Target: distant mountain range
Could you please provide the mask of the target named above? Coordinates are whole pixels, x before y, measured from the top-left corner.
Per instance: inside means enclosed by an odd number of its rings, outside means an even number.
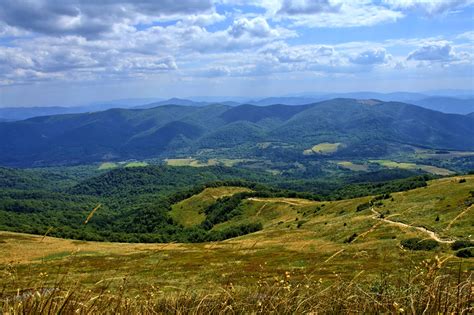
[[[254,99],[247,99],[239,97],[196,97],[187,99],[177,98],[171,98],[166,100],[145,98],[127,99],[96,103],[74,107],[14,107],[0,108],[0,121],[13,121],[26,119],[34,117],[51,115],[64,114],[93,112],[105,110],[113,108],[126,108],[147,109],[159,106],[168,105],[197,106],[201,107],[213,104],[218,104],[232,106],[247,104],[261,106],[265,106],[278,104],[283,105],[303,105],[338,98],[367,99],[374,99],[385,101],[403,102],[446,113],[466,114],[474,112],[474,96],[466,92],[457,97],[449,96],[431,96],[426,94],[405,92],[384,93],[370,92],[357,92],[353,93],[331,93],[327,94],[321,93],[317,94],[311,93],[306,93],[281,97],[273,97]]]
[[[64,107],[58,106],[46,107],[0,107],[0,121],[13,121],[26,119],[34,117],[51,115],[66,114],[81,113],[102,111],[113,108],[129,108],[148,103],[159,101],[157,98],[137,98],[135,99],[125,99],[103,102],[92,103],[87,105],[70,107]]]
[[[418,105],[422,107],[428,108],[442,112],[447,113],[470,114],[468,113],[474,112],[474,98],[466,99],[459,99],[451,97],[430,97],[419,100],[411,101],[412,104]]]
[[[303,96],[281,97],[276,97],[266,98],[255,101],[247,102],[250,104],[264,106],[273,104],[296,105],[302,105],[330,99],[339,98],[368,99],[374,99],[384,101],[402,102],[417,105],[426,108],[446,113],[467,114],[474,111],[474,97],[470,98],[461,98],[438,96],[429,96],[417,93],[409,93],[405,92],[391,93],[386,94],[370,92],[359,92],[357,93],[352,93],[330,94],[315,96],[311,97],[307,95]]]
[[[321,142],[340,143],[340,149],[335,154],[340,157],[380,157],[408,145],[441,149],[474,150],[474,117],[465,115],[446,114],[403,103],[348,99],[335,99],[306,105],[275,105],[265,106],[247,105],[231,106],[218,104],[199,106],[162,105],[148,109],[112,109],[100,112],[46,116],[21,121],[0,123],[0,164],[14,166],[69,164],[109,160],[139,159],[180,154],[194,155],[200,150],[227,152],[227,156],[282,158],[293,160],[305,158],[303,151]]]

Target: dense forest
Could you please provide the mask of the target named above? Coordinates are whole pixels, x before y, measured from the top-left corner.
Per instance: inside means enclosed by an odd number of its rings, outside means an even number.
[[[307,105],[278,105],[262,106],[248,105],[232,106],[217,104],[196,107],[190,106],[164,105],[145,109],[112,109],[98,112],[37,117],[15,122],[0,122],[0,133],[3,137],[0,143],[0,165],[19,167],[63,165],[76,165],[109,160],[146,159],[179,155],[196,156],[204,151],[209,155],[217,155],[228,158],[252,158],[291,161],[318,160],[328,156],[350,159],[359,158],[378,158],[414,150],[410,146],[449,150],[474,150],[474,119],[466,115],[446,114],[403,103],[378,101],[370,105],[363,101],[354,99],[333,99]],[[329,153],[317,154],[302,154],[316,144],[325,142],[341,144],[338,149]]]
[[[330,200],[382,194],[425,186],[426,181],[434,177],[426,174],[404,178],[407,172],[392,170],[380,171],[354,176],[324,184],[321,180],[297,180],[293,178],[276,177],[264,172],[218,166],[197,168],[189,167],[148,166],[129,168],[119,168],[108,171],[98,171],[86,167],[18,170],[0,167],[0,229],[84,240],[132,242],[200,242],[221,240],[253,232],[263,228],[258,222],[230,227],[217,231],[211,229],[216,224],[224,222],[239,214],[238,205],[245,199],[251,197],[295,197],[316,200]],[[250,188],[250,191],[219,199],[204,211],[206,218],[199,226],[185,227],[174,221],[169,214],[172,205],[196,194],[208,187],[237,186]]]

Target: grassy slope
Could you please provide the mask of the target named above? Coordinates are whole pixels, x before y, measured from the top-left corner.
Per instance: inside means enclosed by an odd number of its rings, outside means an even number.
[[[368,171],[368,165],[364,164],[359,164],[348,161],[341,161],[336,164],[346,169],[348,169],[352,171]]]
[[[166,291],[171,291],[177,288],[191,288],[199,290],[212,290],[217,285],[243,287],[254,285],[259,281],[279,281],[288,271],[295,280],[315,277],[325,283],[337,278],[351,279],[361,272],[366,276],[375,278],[384,273],[395,275],[404,273],[406,268],[417,266],[424,259],[439,257],[451,257],[445,265],[448,269],[457,270],[460,259],[455,257],[447,244],[441,244],[436,251],[408,251],[399,247],[400,240],[410,237],[428,237],[425,233],[384,223],[374,217],[370,209],[359,212],[354,211],[358,205],[372,198],[365,197],[356,199],[330,202],[317,202],[287,198],[247,200],[242,204],[244,215],[234,218],[228,225],[249,221],[260,221],[264,223],[264,231],[221,242],[200,244],[129,244],[82,242],[4,232],[0,233],[0,258],[0,268],[8,270],[7,264],[16,262],[17,287],[27,287],[29,282],[39,277],[41,272],[48,274],[52,282],[58,273],[69,272],[68,281],[78,281],[85,284],[93,284],[105,279],[113,285],[121,283],[125,276],[128,286],[139,292],[144,281]],[[458,183],[459,178],[449,178],[432,181],[427,188],[392,194],[394,201],[388,199],[376,210],[383,212],[390,209],[390,219],[431,227],[443,237],[468,237],[472,232],[472,213],[466,212],[448,230],[444,229],[454,217],[466,210],[460,205],[467,200],[470,190],[474,190],[474,176],[466,176],[466,183]],[[473,269],[474,259],[465,259],[462,268]],[[350,244],[343,241],[356,232],[360,236]],[[435,213],[441,214],[441,220],[435,224]],[[446,204],[451,204],[450,210],[446,211]],[[299,228],[298,222],[306,221]],[[222,228],[225,224],[214,227]]]
[[[207,188],[200,193],[182,201],[172,206],[172,210],[170,213],[171,217],[176,221],[186,227],[199,224],[204,221],[205,217],[204,210],[219,198],[232,195],[241,192],[250,191],[249,189],[241,187],[233,187],[229,186],[225,187]]]
[[[412,163],[406,163],[402,162],[402,163],[386,160],[372,160],[371,162],[380,164],[381,165],[388,168],[412,169],[420,169],[429,173],[431,173],[437,175],[447,176],[455,174],[454,173],[454,172],[447,169],[437,167],[429,165],[425,165]]]

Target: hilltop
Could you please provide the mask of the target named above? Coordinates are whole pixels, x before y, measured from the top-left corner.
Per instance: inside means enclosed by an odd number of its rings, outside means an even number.
[[[403,103],[375,101],[370,102],[351,99],[336,99],[307,105],[277,105],[265,106],[243,105],[231,107],[226,105],[186,106],[164,105],[149,109],[113,109],[100,112],[37,117],[22,121],[0,123],[0,132],[3,136],[0,145],[0,164],[12,166],[68,165],[101,161],[154,158],[181,155],[194,155],[204,150],[215,155],[234,158],[280,158],[284,160],[303,160],[308,158],[302,154],[305,150],[320,143],[342,143],[340,149],[331,155],[340,158],[378,158],[405,151],[410,146],[448,150],[474,150],[474,119],[469,116],[442,113]],[[261,143],[269,144],[262,148]]]

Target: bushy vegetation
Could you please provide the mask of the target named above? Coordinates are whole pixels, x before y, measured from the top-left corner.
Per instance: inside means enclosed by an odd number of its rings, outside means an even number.
[[[426,180],[433,178],[426,175],[386,182],[374,183],[356,183],[344,188],[320,190],[324,193],[303,192],[287,189],[292,186],[302,191],[307,186],[297,184],[286,177],[276,178],[271,175],[256,171],[218,166],[197,168],[189,167],[150,166],[127,168],[117,168],[106,171],[98,171],[88,167],[59,168],[27,170],[1,169],[0,185],[0,229],[8,231],[23,232],[84,240],[132,242],[194,242],[223,239],[225,237],[258,230],[257,225],[251,228],[237,227],[227,233],[218,233],[212,230],[215,225],[228,221],[241,214],[240,204],[244,199],[252,197],[268,198],[273,197],[300,198],[317,201],[321,200],[342,199],[363,195],[378,194],[373,200],[358,207],[359,211],[389,197],[391,192],[426,186]],[[170,212],[173,205],[201,192],[208,187],[234,186],[248,188],[252,192],[244,192],[218,199],[204,210],[205,218],[203,223],[197,226],[185,227],[172,219]],[[101,208],[93,214],[93,218],[85,225],[84,220],[99,203]],[[343,187],[344,180],[334,183],[333,187]],[[319,181],[314,181],[314,187],[319,187]],[[377,173],[374,178],[379,179],[381,175]]]
[[[457,250],[469,247],[474,247],[474,243],[473,241],[465,240],[456,240],[455,242],[451,244],[451,246],[452,250],[456,251]]]
[[[474,256],[474,248],[470,247],[472,248],[465,248],[461,249],[456,252],[456,256],[462,258],[473,258]]]
[[[421,250],[429,251],[434,249],[438,247],[439,245],[437,241],[430,239],[410,238],[401,241],[401,245],[405,248],[416,251]]]

